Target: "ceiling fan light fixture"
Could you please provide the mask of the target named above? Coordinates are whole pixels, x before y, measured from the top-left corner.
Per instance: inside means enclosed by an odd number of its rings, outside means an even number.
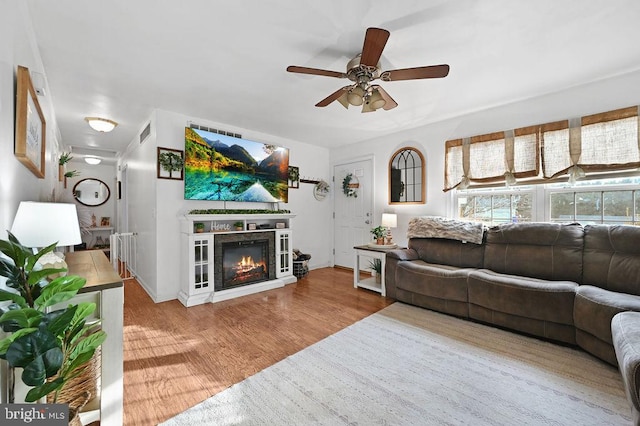
[[[354,83],[352,86],[347,86],[337,90],[314,106],[319,107],[325,107],[337,99],[346,109],[349,105],[362,106],[362,112],[371,112],[381,108],[388,110],[398,107],[397,103],[382,87],[370,84],[377,79],[388,82],[395,81],[444,78],[448,75],[450,68],[448,64],[432,65],[382,71],[380,64],[380,59],[390,35],[389,31],[381,28],[369,27],[366,31],[362,51],[347,63],[346,72],[342,72],[298,66],[287,66],[287,72],[297,73],[347,79]],[[348,91],[345,102],[343,90]]]
[[[347,110],[350,104],[348,99],[349,93],[349,92],[345,90],[340,97],[337,98],[338,102],[343,105]]]
[[[363,89],[359,86],[355,87],[349,91],[348,97],[348,101],[351,105],[355,106],[359,106],[363,104],[363,100],[365,93],[364,89]]]
[[[370,105],[373,110],[376,110],[383,107],[386,103],[385,99],[384,99],[379,91],[380,90],[374,89],[369,97],[367,101]]]
[[[372,105],[368,102],[364,102],[362,106],[362,113],[373,112],[377,111],[371,106]]]
[[[93,156],[86,156],[84,159],[85,162],[91,165],[96,165],[100,164],[102,160],[100,158]]]
[[[91,128],[99,132],[110,132],[119,124],[116,122],[108,119],[97,117],[85,117],[85,119]]]

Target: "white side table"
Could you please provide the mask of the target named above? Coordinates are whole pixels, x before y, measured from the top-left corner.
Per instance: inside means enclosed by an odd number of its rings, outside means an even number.
[[[354,246],[355,253],[354,266],[354,288],[362,287],[379,293],[383,296],[386,296],[385,277],[386,253],[391,250],[400,248],[396,246],[392,247],[375,247],[371,245]],[[381,280],[378,284],[375,277],[360,279],[360,256],[364,256],[376,259],[380,259],[381,263]]]

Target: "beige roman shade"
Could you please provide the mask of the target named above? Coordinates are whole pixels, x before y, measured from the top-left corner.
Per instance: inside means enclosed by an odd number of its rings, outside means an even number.
[[[638,107],[632,107],[584,117],[581,121],[581,153],[578,165],[586,171],[594,171],[599,172],[635,168],[640,167],[640,158],[638,125]]]
[[[505,181],[507,185],[515,183],[518,178],[538,178],[542,167],[542,179],[552,179],[562,175],[568,175],[571,182],[587,173],[632,170],[640,167],[640,121],[638,117],[638,106],[598,114],[507,131],[447,141],[445,145],[445,191],[455,188],[463,189],[473,182],[481,184]]]
[[[544,124],[540,126],[540,130],[542,142],[542,161],[543,177],[547,178],[551,178],[564,173],[571,167],[572,163],[569,148],[570,133],[569,132],[569,120],[555,122]]]
[[[539,137],[535,127],[529,127],[505,132],[499,132],[467,138],[447,141],[445,145],[445,191],[455,188],[466,188],[471,182],[482,183],[488,183],[505,181],[512,184],[515,178],[535,176],[539,173],[538,167],[539,161]]]

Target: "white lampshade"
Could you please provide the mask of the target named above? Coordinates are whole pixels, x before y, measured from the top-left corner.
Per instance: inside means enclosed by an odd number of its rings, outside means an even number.
[[[19,206],[10,232],[15,236],[22,245],[33,248],[43,248],[57,241],[57,247],[76,245],[82,242],[76,207],[76,204],[62,203],[21,202]]]
[[[110,132],[117,126],[117,122],[111,120],[98,117],[85,117],[85,119],[88,123],[90,127],[99,132]]]
[[[392,213],[383,213],[382,216],[381,222],[381,226],[389,228],[396,228],[397,226],[397,215]]]

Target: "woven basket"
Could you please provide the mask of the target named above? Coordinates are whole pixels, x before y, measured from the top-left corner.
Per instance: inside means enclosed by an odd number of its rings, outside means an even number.
[[[69,426],[82,426],[79,414],[82,409],[87,403],[90,400],[91,396],[88,392],[84,392],[76,396],[74,400],[69,402]]]
[[[88,401],[91,397],[95,397],[98,393],[98,389],[100,377],[101,361],[101,347],[98,347],[89,361],[77,369],[84,369],[80,374],[67,382],[58,394],[57,403],[65,404],[69,404],[70,414],[74,411],[79,411]],[[52,393],[47,396],[47,403],[53,403],[54,394]],[[82,403],[85,394],[88,394],[88,398]],[[55,381],[56,376],[50,378]]]

